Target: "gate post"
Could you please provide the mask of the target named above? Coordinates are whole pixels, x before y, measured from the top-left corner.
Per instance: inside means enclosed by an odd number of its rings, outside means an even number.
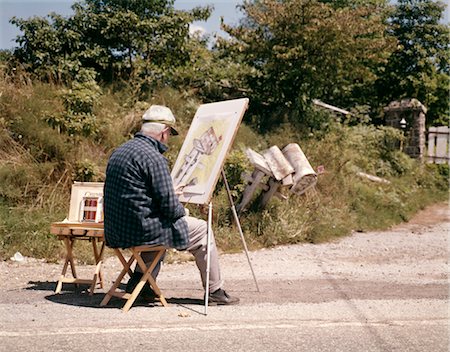
[[[396,128],[404,130],[406,139],[404,145],[404,152],[413,158],[417,158],[423,161],[426,141],[425,140],[425,126],[427,109],[421,102],[416,99],[403,99],[405,100],[391,102],[388,106],[384,108],[386,125]],[[406,122],[406,125],[403,129],[400,122],[403,118]]]

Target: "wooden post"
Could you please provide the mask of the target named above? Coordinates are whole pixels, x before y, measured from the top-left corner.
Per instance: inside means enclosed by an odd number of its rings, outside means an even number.
[[[256,168],[255,169],[252,174],[250,182],[249,182],[244,191],[241,201],[237,206],[236,208],[238,213],[242,211],[248,204],[252,198],[254,193],[258,187],[260,185],[263,178],[263,177],[267,175],[262,171]]]
[[[282,194],[279,190],[283,187],[290,187],[290,191],[298,195],[302,194],[315,185],[317,181],[317,175],[298,144],[290,143],[281,151],[277,146],[273,146],[260,154],[248,148],[246,153],[250,161],[255,168],[244,191],[241,202],[237,207],[237,212],[242,212],[245,207],[249,204],[254,194],[258,187],[263,188],[262,197],[259,206],[264,208],[272,196],[275,196],[283,200],[287,200],[287,196]],[[269,176],[266,184],[261,182],[265,176]]]
[[[263,208],[264,208],[272,196],[274,196],[277,192],[281,184],[281,183],[271,178],[269,181],[268,186],[269,184],[269,189],[266,193],[265,191],[264,194],[260,202],[260,207]]]

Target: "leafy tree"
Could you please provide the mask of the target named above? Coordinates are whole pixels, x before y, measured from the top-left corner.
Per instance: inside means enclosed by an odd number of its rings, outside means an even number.
[[[223,56],[219,50],[212,50],[208,48],[206,44],[209,38],[204,38],[205,44],[200,41],[191,41],[189,45],[188,50],[194,54],[190,58],[188,63],[178,67],[171,72],[171,85],[175,87],[181,88],[198,97],[205,102],[210,102],[231,99],[240,97],[247,92],[246,84],[243,78],[249,73],[249,67],[232,56]]]
[[[72,28],[67,20],[61,16],[51,12],[48,18],[34,17],[27,20],[12,17],[11,23],[17,25],[24,34],[15,39],[19,46],[14,52],[14,56],[20,60],[28,71],[34,73],[39,77],[60,81],[66,78],[65,74],[70,73],[79,68],[81,64],[78,55],[74,55],[74,51],[79,51],[81,34]]]
[[[66,18],[53,13],[44,18],[36,17],[29,19],[14,18],[10,21],[24,33],[16,38],[19,46],[14,53],[29,70],[36,73],[42,78],[47,74],[50,79],[67,81],[73,78],[81,67],[94,69],[104,81],[120,78],[126,79],[134,75],[151,75],[153,67],[166,69],[189,62],[189,53],[186,46],[189,41],[189,25],[192,21],[208,19],[211,11],[209,7],[199,7],[189,11],[178,11],[173,8],[173,0],[134,0],[130,1],[120,0],[86,0],[75,3],[72,7],[74,14]],[[152,77],[155,81],[160,77]]]
[[[441,23],[445,6],[442,2],[427,0],[399,0],[391,17],[391,26],[389,33],[398,39],[397,48],[380,74],[380,78],[377,82],[378,93],[381,104],[387,104],[391,101],[406,98],[416,98],[428,107],[427,124],[440,123],[448,124],[450,114],[448,101],[450,72],[449,60],[450,56],[450,34],[448,24]]]
[[[246,0],[242,6],[245,15],[244,19],[238,27],[223,26],[233,39],[227,42],[223,40],[218,43],[223,49],[241,60],[253,70],[246,76],[252,98],[253,106],[257,105],[259,113],[262,117],[261,126],[268,128],[272,125],[286,119],[292,122],[300,122],[317,128],[305,113],[310,105],[311,99],[317,98],[343,107],[355,102],[365,102],[364,95],[354,93],[375,80],[374,68],[386,59],[393,43],[385,35],[384,13],[385,1],[372,1],[367,4],[359,1],[323,2],[315,0]]]

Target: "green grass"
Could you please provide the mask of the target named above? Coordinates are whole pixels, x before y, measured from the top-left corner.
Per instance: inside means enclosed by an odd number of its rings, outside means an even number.
[[[248,125],[242,124],[236,137],[233,149],[228,155],[225,170],[236,206],[245,187],[240,173],[253,171],[244,153],[247,146],[259,152],[273,145],[281,147],[289,143],[298,143],[314,168],[320,165],[325,166],[325,173],[319,176],[316,188],[299,197],[283,190],[290,198],[284,202],[273,197],[264,209],[258,209],[258,194],[246,211],[240,215],[240,222],[249,248],[254,249],[286,244],[324,242],[348,235],[354,231],[382,230],[409,219],[419,210],[431,204],[448,200],[448,165],[424,165],[391,148],[401,135],[398,131],[370,126],[350,127],[336,124],[323,131],[307,134],[302,130],[288,125],[264,135],[258,134]],[[0,96],[0,184],[0,260],[6,260],[18,251],[27,256],[55,261],[62,258],[64,251],[62,243],[49,233],[50,223],[63,220],[67,216],[70,196],[70,186],[74,180],[102,181],[108,156],[117,145],[130,138],[137,127],[143,111],[153,102],[170,106],[180,122],[181,136],[174,139],[167,157],[173,164],[199,102],[170,88],[156,93],[148,102],[133,102],[129,92],[111,92],[105,89],[94,108],[100,131],[90,138],[67,136],[48,127],[43,119],[47,111],[61,111],[61,103],[56,86],[20,84],[0,79],[0,89],[4,94]],[[224,252],[242,251],[241,238],[234,222],[223,182],[219,179],[213,199],[214,214],[213,225],[218,246]],[[77,259],[83,262],[92,263],[91,247],[89,243],[77,243]],[[357,176],[357,171],[363,171],[388,179],[390,184],[375,183]],[[205,212],[197,206],[189,205],[192,215],[205,218]],[[179,257],[172,253],[167,260],[175,261]]]
[[[51,222],[64,218],[63,212],[61,211],[50,214],[46,211],[42,209],[36,209],[32,210],[24,208],[14,208],[10,207],[2,201],[0,201],[0,241],[0,257],[3,261],[8,258],[18,251],[25,256],[40,258],[45,258],[51,261],[59,259],[63,253],[62,246],[53,234],[52,236],[49,232]]]

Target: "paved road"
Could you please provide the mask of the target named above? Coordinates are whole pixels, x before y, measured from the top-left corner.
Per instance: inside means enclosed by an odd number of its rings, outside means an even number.
[[[203,312],[198,275],[192,262],[167,265],[163,268],[159,283],[170,303],[170,307],[148,306],[142,301],[125,314],[120,310],[121,302],[115,301],[105,309],[97,306],[103,297],[101,289],[91,297],[85,293],[68,290],[59,295],[53,293],[60,266],[31,260],[22,263],[4,262],[0,264],[0,351],[255,351],[429,351],[438,352],[449,351],[448,231],[450,222],[446,216],[445,221],[434,225],[410,224],[386,232],[357,234],[334,243],[315,245],[308,244],[275,248],[250,253],[261,292],[257,292],[244,254],[222,255],[221,260],[227,290],[241,297],[242,304],[232,307],[209,307],[207,317]],[[121,268],[113,257],[105,262],[105,275],[110,282]],[[87,266],[80,269],[82,273],[91,271],[92,267]]]

